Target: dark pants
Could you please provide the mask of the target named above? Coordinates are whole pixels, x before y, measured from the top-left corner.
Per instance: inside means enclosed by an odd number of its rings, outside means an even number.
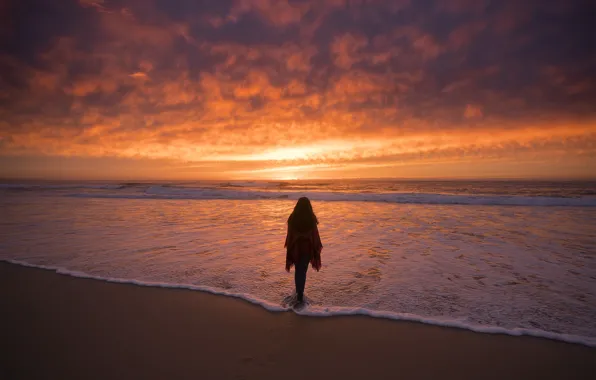
[[[302,255],[299,260],[299,261],[295,266],[295,282],[297,298],[298,301],[301,302],[303,301],[303,297],[306,280],[306,275],[310,259],[307,255]]]

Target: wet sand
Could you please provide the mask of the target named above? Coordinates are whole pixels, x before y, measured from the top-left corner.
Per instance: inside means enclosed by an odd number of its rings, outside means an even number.
[[[596,349],[588,347],[539,338],[481,334],[464,330],[356,316],[324,318],[302,317],[290,312],[272,313],[242,300],[187,290],[144,287],[71,277],[44,270],[0,263],[0,311],[2,360],[0,366],[0,379],[80,379],[140,379],[161,378],[184,379],[509,379],[596,379]]]

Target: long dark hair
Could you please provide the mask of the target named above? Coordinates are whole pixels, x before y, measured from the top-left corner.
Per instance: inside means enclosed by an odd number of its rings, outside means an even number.
[[[318,220],[315,214],[314,214],[312,206],[309,199],[306,197],[301,197],[298,201],[293,211],[290,215],[288,219],[288,224],[291,229],[300,232],[305,232],[310,230],[314,228],[318,224]]]

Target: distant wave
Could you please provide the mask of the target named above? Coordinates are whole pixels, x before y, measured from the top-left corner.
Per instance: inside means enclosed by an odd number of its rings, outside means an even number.
[[[596,207],[596,199],[593,189],[581,189],[572,196],[566,196],[547,192],[533,195],[523,194],[466,194],[434,192],[432,188],[424,192],[386,192],[380,187],[372,189],[365,187],[348,191],[342,187],[332,188],[329,183],[289,184],[285,182],[232,181],[215,183],[198,182],[194,183],[173,183],[135,182],[102,184],[98,183],[28,184],[0,184],[0,191],[15,192],[31,192],[58,193],[63,196],[93,198],[160,199],[182,199],[211,200],[218,199],[241,200],[256,200],[283,199],[296,200],[300,197],[306,196],[315,201],[379,202],[405,204],[452,205],[538,206],[579,207]],[[469,192],[469,188],[458,188],[457,191]]]
[[[186,199],[209,200],[221,199],[236,200],[252,200],[285,199],[296,200],[302,196],[306,196],[315,201],[381,202],[407,204],[454,205],[489,205],[512,206],[537,206],[596,207],[596,198],[590,197],[567,198],[561,197],[485,195],[460,195],[417,193],[391,193],[335,192],[313,191],[309,192],[287,191],[271,191],[207,188],[202,189],[164,186],[149,186],[144,192],[132,194],[104,193],[81,193],[69,194],[69,196],[80,197],[120,198],[135,199]]]
[[[470,330],[478,333],[501,334],[516,336],[526,335],[588,346],[596,348],[596,338],[550,332],[536,329],[520,328],[509,329],[497,326],[483,325],[478,325],[458,320],[439,318],[426,317],[408,313],[399,313],[388,311],[377,311],[360,307],[322,306],[308,306],[302,310],[294,312],[301,315],[313,317],[325,317],[358,315],[393,320],[415,322],[432,325]],[[107,277],[98,276],[54,266],[31,264],[23,261],[0,259],[2,261],[22,266],[54,271],[59,274],[66,275],[74,277],[141,286],[192,290],[241,299],[260,306],[269,311],[274,312],[292,311],[291,308],[270,302],[246,293],[236,293],[212,287],[177,283],[152,282],[139,280]]]

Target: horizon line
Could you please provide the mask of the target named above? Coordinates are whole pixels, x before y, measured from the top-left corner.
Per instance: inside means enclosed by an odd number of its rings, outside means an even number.
[[[110,179],[104,178],[100,179],[86,178],[52,178],[30,177],[0,177],[0,182],[29,181],[54,181],[71,182],[76,181],[99,182],[103,181],[108,182],[149,182],[153,181],[160,182],[189,182],[206,181],[213,182],[217,181],[222,182],[296,182],[319,181],[342,181],[349,180],[372,181],[388,180],[399,181],[505,181],[559,181],[563,182],[568,181],[596,181],[596,177],[357,177],[335,178],[314,178],[278,179],[272,178],[268,179],[264,178],[259,179],[251,178],[196,178],[192,179],[188,178],[167,179],[163,178],[142,178]]]

